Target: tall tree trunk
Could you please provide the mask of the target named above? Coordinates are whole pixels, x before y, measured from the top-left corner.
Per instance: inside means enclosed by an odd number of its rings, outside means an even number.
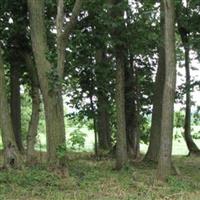
[[[109,107],[109,103],[105,88],[105,84],[106,80],[103,78],[102,80],[102,73],[101,73],[103,70],[105,60],[103,50],[99,49],[96,52],[96,60],[98,67],[97,71],[96,69],[97,85],[98,89],[97,96],[97,127],[99,143],[99,148],[102,149],[107,150],[111,149],[111,133],[110,124]]]
[[[30,166],[31,165],[36,161],[35,153],[35,149],[36,139],[38,128],[39,119],[40,109],[40,97],[39,84],[37,72],[33,62],[30,54],[26,53],[24,57],[25,57],[26,66],[27,66],[30,75],[31,83],[31,88],[32,106],[32,111],[31,118],[29,124],[27,140],[27,162]]]
[[[187,43],[185,46],[185,62],[186,80],[186,103],[185,116],[184,133],[186,143],[189,150],[189,154],[200,154],[200,151],[197,146],[194,142],[191,135],[191,100],[190,89],[191,85],[190,76],[190,70],[189,61],[190,63],[189,54],[189,46]]]
[[[20,167],[22,163],[21,162],[21,157],[16,143],[12,125],[10,112],[6,94],[6,88],[5,79],[3,62],[1,52],[2,54],[1,48],[0,51],[0,111],[1,109],[0,116],[0,125],[2,134],[2,138],[4,149],[4,166],[5,168],[16,167]]]
[[[108,106],[108,101],[107,97],[102,94],[102,96],[99,92],[98,99],[98,107],[97,126],[99,142],[99,148],[102,149],[107,150],[111,149],[111,139],[110,126],[109,122],[110,123],[109,113],[108,109],[109,105]]]
[[[114,29],[111,34],[112,34],[113,39],[119,43],[116,43],[114,47],[115,51],[116,63],[116,95],[115,99],[116,103],[116,117],[117,117],[116,121],[117,125],[116,142],[116,169],[118,170],[124,167],[128,160],[127,149],[126,131],[125,110],[125,71],[126,51],[125,42],[123,42],[122,35],[124,31],[122,28],[126,28],[125,27],[124,23],[123,26],[121,23],[122,27],[115,28]],[[111,0],[110,3],[111,3],[113,7],[111,11],[111,15],[113,19],[113,23],[118,23],[119,18],[124,16],[124,11],[119,5],[124,1],[120,0]]]
[[[161,14],[160,19],[160,36],[161,40],[159,46],[159,55],[158,66],[155,83],[154,90],[153,103],[152,120],[150,134],[150,141],[148,149],[144,159],[145,161],[149,161],[158,162],[159,151],[160,147],[161,124],[162,120],[162,112],[163,114],[162,106],[163,92],[165,76],[165,58],[164,41],[164,16]],[[161,7],[161,12],[162,14],[164,12],[163,7],[162,5]]]
[[[187,28],[182,27],[180,23],[178,21],[178,27],[179,33],[181,37],[185,52],[185,63],[186,81],[186,102],[185,115],[184,132],[184,136],[189,152],[189,154],[200,154],[200,151],[196,144],[194,142],[192,138],[191,131],[191,96],[190,91],[191,87],[190,68],[190,56],[189,37],[189,33],[187,30]]]
[[[61,87],[54,87],[55,83],[52,84],[47,75],[53,70],[51,63],[47,60],[46,55],[48,51],[46,36],[46,32],[44,22],[44,0],[39,1],[35,0],[28,0],[28,4],[29,8],[30,16],[31,36],[33,51],[35,59],[37,71],[44,102],[45,115],[47,136],[47,143],[48,161],[50,165],[54,167],[59,166],[65,165],[65,161],[58,155],[58,151],[64,148],[66,144],[65,139],[65,128],[64,121],[63,102],[61,92]]]
[[[163,52],[160,52],[163,50],[160,50],[159,55],[159,61],[155,84],[154,89],[153,105],[152,120],[150,135],[150,141],[148,149],[144,159],[145,161],[149,161],[158,162],[159,151],[160,147],[160,140],[162,115],[162,106],[163,92],[164,72],[164,56]]]
[[[164,83],[162,103],[161,130],[160,147],[160,151],[159,155],[157,175],[159,180],[165,180],[171,173],[172,162],[171,161],[172,146],[173,126],[173,122],[174,102],[175,98],[176,76],[176,66],[175,43],[175,35],[174,8],[174,4],[173,0],[161,0],[164,7],[164,37],[165,59],[165,72]]]
[[[116,168],[119,169],[120,169],[126,164],[127,160],[127,150],[126,131],[125,111],[125,83],[124,76],[125,78],[124,69],[124,57],[122,57],[121,53],[118,52],[116,55],[116,65],[117,69],[116,74],[116,100],[117,128],[117,136],[116,155]]]
[[[127,147],[127,149],[129,154],[135,159],[137,159],[139,155],[139,141],[140,143],[139,128],[138,118],[137,103],[136,80],[136,76],[134,76],[135,72],[133,68],[134,68],[133,63],[133,58],[130,54],[130,61],[129,65],[127,64],[125,68],[125,107],[126,127]]]
[[[21,129],[21,108],[20,89],[20,65],[17,63],[16,63],[13,61],[11,65],[10,80],[11,96],[10,100],[11,112],[11,117],[13,129],[15,137],[16,143],[20,152],[23,152],[24,150],[22,142]]]
[[[76,0],[74,6],[70,20],[68,23],[64,24],[64,0],[57,0],[57,15],[56,19],[57,37],[57,66],[56,68],[47,60],[46,55],[49,51],[48,49],[44,19],[44,0],[28,0],[28,5],[30,16],[31,37],[32,43],[33,52],[35,59],[38,76],[41,90],[44,102],[45,115],[47,136],[47,143],[48,161],[53,167],[66,165],[65,156],[59,156],[59,151],[63,151],[66,147],[65,136],[64,113],[63,106],[63,102],[60,81],[62,82],[64,75],[65,51],[70,33],[74,28],[76,24],[78,15],[79,15],[82,3],[82,0]],[[54,79],[56,78],[52,84],[51,77],[47,77],[52,73],[53,72]]]
[[[35,154],[35,149],[36,139],[38,128],[39,119],[40,107],[40,96],[39,89],[33,85],[32,86],[31,92],[32,98],[32,108],[31,119],[29,123],[29,126],[27,140],[27,162],[28,164],[32,164],[36,159]]]
[[[94,104],[92,96],[92,95],[91,91],[89,95],[90,103],[91,110],[93,114],[93,119],[94,135],[94,143],[95,141],[94,145],[94,149],[96,158],[98,158],[99,154],[98,147],[98,136],[97,129],[96,114]]]

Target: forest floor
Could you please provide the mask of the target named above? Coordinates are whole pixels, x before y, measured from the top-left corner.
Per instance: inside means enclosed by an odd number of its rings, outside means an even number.
[[[174,162],[181,172],[181,176],[173,176],[169,177],[166,183],[159,183],[155,181],[155,177],[156,171],[155,166],[143,163],[130,163],[122,171],[117,171],[113,170],[114,160],[106,158],[102,158],[102,160],[96,161],[89,153],[71,153],[69,160],[69,176],[65,177],[49,171],[42,164],[19,170],[0,171],[0,200],[119,200],[157,200],[161,199],[170,200],[200,200],[200,157],[173,157]]]

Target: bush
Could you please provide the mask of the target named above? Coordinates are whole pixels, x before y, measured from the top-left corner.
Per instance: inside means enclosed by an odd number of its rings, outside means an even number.
[[[175,112],[174,117],[174,127],[180,128],[184,126],[184,113],[179,111],[180,112]]]
[[[72,148],[72,149],[77,150],[75,149],[81,150],[79,149],[84,148],[85,142],[85,140],[86,134],[81,131],[80,131],[79,127],[78,129],[76,129],[72,132],[70,133],[70,137],[69,141],[71,142]]]

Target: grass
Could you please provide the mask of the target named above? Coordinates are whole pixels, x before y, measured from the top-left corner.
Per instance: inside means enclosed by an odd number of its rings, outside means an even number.
[[[159,183],[155,181],[156,171],[155,166],[143,163],[130,163],[122,170],[120,172],[113,170],[115,160],[112,159],[104,158],[100,161],[94,160],[91,153],[75,153],[69,152],[69,177],[64,177],[58,174],[48,171],[46,165],[42,164],[21,170],[0,171],[0,200],[91,200],[160,200],[200,200],[200,158],[196,157],[187,157],[182,155],[187,155],[188,151],[184,141],[182,137],[179,138],[173,141],[173,158],[175,163],[179,168],[181,172],[181,176],[169,176],[167,183]],[[90,151],[92,150],[94,140],[92,131],[90,131],[86,138],[85,150]],[[45,135],[41,134],[39,141],[38,150],[43,150],[46,148],[45,139]],[[141,146],[141,150],[144,154],[146,152],[147,146],[143,144]],[[45,153],[38,154],[38,159],[44,159]],[[200,147],[200,140],[195,140],[196,144]],[[0,154],[0,165],[3,157]],[[89,130],[84,130],[82,131],[86,132]],[[67,130],[70,132],[74,130]]]
[[[117,199],[124,200],[157,200],[161,199],[200,200],[200,173],[199,169],[200,163],[200,158],[195,157],[191,158],[185,157],[174,157],[174,161],[181,171],[181,176],[171,176],[166,183],[159,183],[155,181],[155,175],[156,171],[155,167],[144,163],[130,163],[122,171],[117,171],[113,170],[114,160],[105,158],[100,161],[94,160],[90,153],[72,153],[69,162],[69,177],[63,177],[55,173],[49,172],[44,165],[33,166],[32,168],[26,168],[22,170],[10,170],[9,172],[3,171],[0,172],[0,199],[4,200],[82,200],[94,199],[95,200],[113,200]]]

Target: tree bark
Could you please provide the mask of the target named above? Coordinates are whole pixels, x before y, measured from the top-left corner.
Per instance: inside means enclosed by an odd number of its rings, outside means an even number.
[[[159,60],[158,67],[154,89],[153,105],[152,120],[150,136],[150,141],[147,153],[146,154],[144,159],[145,161],[149,161],[158,162],[159,151],[160,147],[160,136],[161,132],[162,112],[162,107],[163,91],[165,72],[165,60],[164,51],[163,47],[160,47],[159,54]]]
[[[44,22],[44,0],[39,1],[35,0],[28,0],[28,3],[30,15],[31,37],[32,42],[32,46],[36,64],[37,71],[44,102],[45,115],[47,136],[47,143],[48,161],[50,165],[54,167],[59,166],[65,165],[65,161],[58,156],[58,152],[60,148],[64,147],[66,145],[65,140],[65,127],[64,122],[63,103],[62,99],[61,90],[59,87],[55,87],[51,84],[49,79],[47,75],[49,74],[53,67],[51,63],[47,60],[46,55],[48,51],[46,36],[46,32]]]
[[[104,56],[105,57],[103,50],[99,49],[97,49],[96,54],[96,64],[98,65],[98,69],[96,70],[97,84],[98,91],[97,92],[97,128],[98,134],[99,148],[104,150],[108,150],[111,149],[111,133],[110,124],[109,107],[109,103],[106,90],[104,86],[105,86],[105,81],[107,81],[103,78],[101,73],[103,70],[105,60]]]
[[[157,173],[157,178],[160,180],[165,180],[171,173],[172,162],[171,161],[172,145],[173,125],[173,121],[174,103],[175,97],[176,75],[176,67],[175,44],[175,37],[174,6],[174,2],[171,0],[161,0],[164,7],[164,13],[160,13],[164,15],[164,38],[165,60],[165,72],[162,103],[161,129],[160,148]]]
[[[29,123],[28,133],[27,140],[27,163],[31,165],[36,159],[35,154],[35,149],[36,139],[38,128],[39,119],[40,107],[40,96],[39,89],[33,85],[32,86],[31,92],[32,94],[32,108],[31,119]]]
[[[11,117],[13,129],[15,137],[16,143],[20,152],[23,152],[24,150],[22,142],[21,129],[21,109],[20,84],[20,65],[14,61],[12,61],[11,65],[10,80],[11,96],[10,100],[11,112]]]
[[[64,25],[64,10],[63,0],[59,0],[57,5],[58,5],[56,22],[57,28],[57,66],[56,68],[47,60],[46,55],[49,50],[48,50],[44,20],[44,0],[28,0],[28,5],[30,16],[31,37],[32,43],[33,52],[35,59],[41,91],[43,97],[44,103],[46,125],[47,137],[47,143],[48,161],[53,167],[66,165],[65,156],[60,157],[59,151],[62,151],[66,148],[65,135],[64,114],[62,94],[60,81],[62,81],[64,74],[65,52],[66,47],[68,40],[69,35],[73,29],[77,21],[77,18],[79,14],[82,3],[82,0],[76,0],[69,22]],[[52,70],[56,79],[52,84],[51,77],[46,76],[52,72]]]
[[[1,48],[0,51],[0,111],[1,109],[0,116],[0,125],[2,134],[2,138],[4,149],[4,166],[5,168],[16,167],[21,167],[22,162],[21,161],[21,157],[16,143],[12,125],[11,118],[8,101],[7,102],[6,89],[5,78],[4,71],[4,67],[1,52],[2,54]]]
[[[192,138],[191,131],[191,96],[190,92],[191,86],[190,67],[190,54],[189,37],[189,33],[186,28],[180,26],[182,25],[178,22],[178,28],[184,48],[185,52],[185,63],[186,81],[186,104],[185,113],[184,132],[184,137],[189,151],[189,155],[192,154],[200,154],[200,151],[196,144],[194,142]]]
[[[70,34],[74,28],[77,22],[77,18],[80,12],[82,6],[83,0],[76,0],[72,11],[72,14],[68,23],[64,24],[64,1],[62,0],[58,0],[57,9],[56,25],[57,27],[57,53],[58,57],[57,60],[58,76],[62,79],[63,79],[64,73],[65,54],[66,52],[65,50],[68,45],[68,39]]]
[[[116,104],[117,124],[117,135],[116,154],[116,169],[120,169],[126,164],[127,160],[127,150],[126,131],[125,111],[125,83],[124,76],[125,78],[124,69],[124,59],[121,54],[120,55],[119,52],[116,55],[116,65],[117,69],[116,74]]]
[[[185,139],[187,146],[189,150],[189,154],[200,154],[200,151],[197,146],[194,142],[192,138],[191,131],[191,100],[190,89],[191,85],[190,76],[189,55],[189,46],[187,43],[184,48],[185,50],[185,62],[186,80],[186,102],[185,115],[184,132]]]
[[[26,53],[25,52],[24,58],[25,56],[25,62],[29,72],[31,81],[31,89],[32,105],[32,109],[31,118],[29,124],[27,139],[27,163],[30,165],[32,165],[37,159],[35,155],[35,149],[36,139],[38,128],[39,119],[40,109],[40,97],[39,82],[37,72],[33,62],[30,54]]]
[[[122,39],[123,29],[118,27],[119,28],[114,28],[111,34],[113,39],[118,42],[114,45],[116,61],[116,95],[115,99],[116,103],[116,121],[117,125],[116,140],[116,169],[119,170],[124,167],[128,160],[127,150],[126,129],[125,108],[125,67],[126,53],[126,49],[125,44]],[[111,15],[113,19],[113,23],[118,23],[119,18],[124,16],[124,10],[120,8],[119,4],[122,3],[122,0],[112,0],[109,2],[113,7],[111,11]],[[124,24],[122,26],[125,28]]]
[[[92,93],[90,92],[89,96],[90,102],[90,107],[93,114],[93,119],[94,135],[94,149],[96,158],[98,158],[99,154],[98,141],[97,124],[96,119],[96,114],[94,105]]]
[[[132,56],[130,54],[130,61],[129,65],[127,64],[125,68],[125,107],[126,127],[127,147],[128,154],[130,154],[133,159],[137,159],[139,156],[140,151],[139,153],[140,147],[139,149],[140,137],[139,131],[138,112],[137,105],[136,78],[136,73],[134,69]]]
[[[146,161],[152,161],[157,163],[158,161],[159,152],[160,146],[161,124],[162,120],[162,112],[163,114],[162,106],[163,92],[165,76],[165,59],[164,38],[164,16],[161,14],[160,19],[160,36],[161,40],[159,46],[159,55],[158,66],[155,83],[154,89],[153,104],[152,119],[150,135],[150,141],[148,149],[144,159]],[[161,12],[162,14],[164,12],[163,8],[165,7],[161,6]]]
[[[98,103],[97,101],[98,107],[98,111],[97,122],[97,126],[99,142],[99,148],[104,150],[108,150],[111,149],[111,140],[110,123],[108,107],[109,107],[108,102],[108,101],[107,97],[102,94],[102,96],[99,92],[98,99]]]

